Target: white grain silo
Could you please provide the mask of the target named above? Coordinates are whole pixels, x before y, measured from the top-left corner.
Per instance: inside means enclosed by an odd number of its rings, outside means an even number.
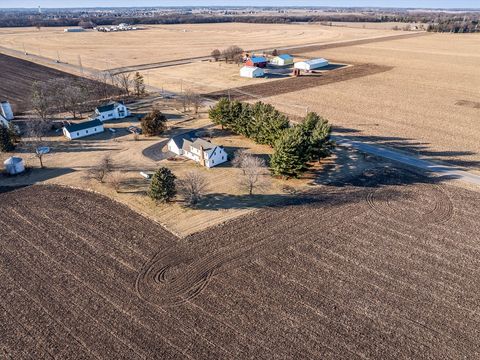
[[[9,121],[14,119],[14,115],[10,104],[8,101],[2,101],[0,104],[0,112],[3,116],[5,119]]]
[[[19,157],[11,157],[4,161],[5,170],[11,175],[15,175],[21,173],[25,171],[25,167],[23,159]]]

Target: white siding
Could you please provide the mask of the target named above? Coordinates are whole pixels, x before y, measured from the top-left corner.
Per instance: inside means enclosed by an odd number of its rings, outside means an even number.
[[[77,131],[68,132],[66,128],[65,127],[63,131],[65,136],[71,140],[88,136],[94,135],[100,133],[104,131],[104,127],[102,126],[97,126],[90,128]]]

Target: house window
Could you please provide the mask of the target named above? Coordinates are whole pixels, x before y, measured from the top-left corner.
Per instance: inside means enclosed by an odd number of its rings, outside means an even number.
[[[224,156],[222,156],[222,160],[224,160]]]
[[[77,132],[77,136],[79,136],[79,132]]]
[[[212,164],[214,164],[214,160],[212,160]]]
[[[87,135],[88,134],[88,130],[86,130]]]

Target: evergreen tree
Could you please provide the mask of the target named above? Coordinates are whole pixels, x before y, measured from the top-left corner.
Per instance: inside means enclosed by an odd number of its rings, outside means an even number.
[[[222,129],[228,127],[228,123],[230,119],[230,101],[226,98],[221,98],[216,105],[210,108],[209,112],[209,116],[213,123],[217,125],[221,125]]]
[[[15,126],[13,122],[9,122],[8,128],[8,132],[10,137],[13,144],[18,144],[16,143],[20,142],[20,137]]]
[[[167,119],[164,114],[157,109],[155,109],[149,113],[144,117],[142,118],[141,123],[142,132],[148,136],[160,135],[165,131]]]
[[[175,183],[176,177],[167,167],[162,167],[158,169],[152,177],[150,187],[148,194],[153,200],[160,202],[168,202],[175,196],[176,192],[176,188]]]
[[[309,139],[310,145],[309,154],[310,152],[310,161],[316,161],[320,162],[320,160],[330,155],[335,145],[331,138],[331,127],[327,120],[321,119],[323,120],[318,122],[313,130]]]
[[[327,120],[315,113],[311,111],[306,117],[301,125],[306,141],[307,147],[305,150],[308,155],[307,161],[311,161],[315,160],[318,161],[328,156],[333,148],[333,143],[330,139],[331,131],[331,127]]]
[[[2,124],[0,124],[0,152],[8,152],[13,151],[15,147],[11,138],[10,133],[7,127]]]
[[[134,76],[133,83],[136,96],[139,97],[145,94],[145,92],[144,77],[138,72],[136,72]]]
[[[271,162],[270,164],[272,172],[276,175],[280,175],[287,178],[298,177],[306,168],[305,140],[301,126],[296,126],[289,129],[284,130],[280,138],[276,142],[274,148],[274,152],[271,158]]]

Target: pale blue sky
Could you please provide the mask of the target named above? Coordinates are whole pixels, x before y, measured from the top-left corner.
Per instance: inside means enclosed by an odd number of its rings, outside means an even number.
[[[289,6],[293,5],[298,6],[363,6],[386,7],[405,7],[428,8],[480,8],[480,4],[479,0],[408,0],[361,0],[357,1],[347,0],[314,1],[308,0],[260,0],[259,2],[252,0],[235,1],[231,0],[140,0],[133,1],[131,0],[25,0],[0,0],[0,8],[16,8],[27,7],[31,8],[39,6],[46,8],[51,7],[99,7],[103,6],[107,7],[138,6],[192,6],[215,5],[234,6],[243,5],[247,6],[251,5],[266,6]]]

